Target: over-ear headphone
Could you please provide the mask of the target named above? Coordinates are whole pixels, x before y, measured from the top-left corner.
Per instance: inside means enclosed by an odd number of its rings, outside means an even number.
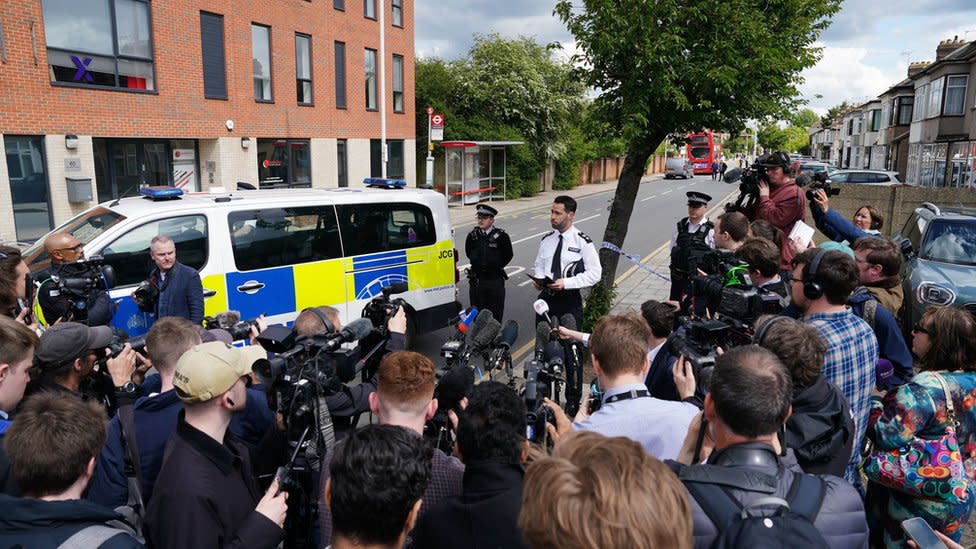
[[[753,335],[753,343],[761,346],[764,339],[768,331],[772,325],[779,321],[788,319],[790,317],[780,316],[774,316],[759,327],[758,331]]]
[[[325,328],[326,333],[330,333],[336,330],[335,329],[332,323],[327,316],[317,307],[310,307],[302,310],[301,313],[309,312],[316,316],[323,324]]]
[[[815,277],[820,263],[827,250],[819,249],[809,265],[807,265],[803,279],[803,293],[805,297],[811,300],[819,299],[824,294],[824,290],[821,284],[815,281]]]

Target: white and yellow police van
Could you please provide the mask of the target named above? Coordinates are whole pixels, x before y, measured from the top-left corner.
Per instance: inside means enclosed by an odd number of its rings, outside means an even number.
[[[457,300],[457,258],[446,200],[442,193],[418,189],[292,189],[183,194],[172,187],[152,187],[141,190],[142,197],[124,198],[92,207],[51,232],[68,231],[83,244],[86,257],[100,255],[114,270],[116,281],[109,294],[118,306],[112,324],[135,336],[147,331],[153,320],[152,314],[140,312],[130,294],[154,267],[149,256],[150,240],[157,235],[169,236],[176,244],[177,260],[200,271],[207,317],[229,310],[238,311],[243,320],[266,314],[270,323],[290,323],[303,308],[325,305],[337,307],[344,323],[360,316],[363,306],[389,284],[406,283],[409,291],[398,295],[408,303],[409,332],[422,333],[444,327],[461,308]],[[24,253],[32,273],[50,265],[41,239]]]

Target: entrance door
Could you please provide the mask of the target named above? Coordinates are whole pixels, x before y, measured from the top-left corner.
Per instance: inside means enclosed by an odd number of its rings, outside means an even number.
[[[123,196],[134,196],[140,187],[155,185],[172,185],[172,177],[171,152],[169,142],[164,140],[137,140],[93,139],[98,197],[99,202],[110,200]]]

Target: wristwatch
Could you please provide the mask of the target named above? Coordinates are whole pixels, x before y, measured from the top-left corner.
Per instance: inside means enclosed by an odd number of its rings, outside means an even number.
[[[121,386],[115,388],[116,393],[124,395],[132,395],[136,393],[139,387],[133,382],[130,380]]]

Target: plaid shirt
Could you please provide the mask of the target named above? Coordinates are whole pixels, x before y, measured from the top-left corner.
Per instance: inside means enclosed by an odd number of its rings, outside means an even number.
[[[845,396],[850,404],[855,426],[855,440],[854,450],[844,478],[858,486],[857,466],[860,459],[860,450],[869,420],[871,394],[875,384],[875,370],[879,355],[877,340],[871,327],[863,320],[855,315],[848,308],[841,312],[814,314],[803,319],[816,327],[824,338],[827,348],[823,372],[826,379],[836,385]]]

